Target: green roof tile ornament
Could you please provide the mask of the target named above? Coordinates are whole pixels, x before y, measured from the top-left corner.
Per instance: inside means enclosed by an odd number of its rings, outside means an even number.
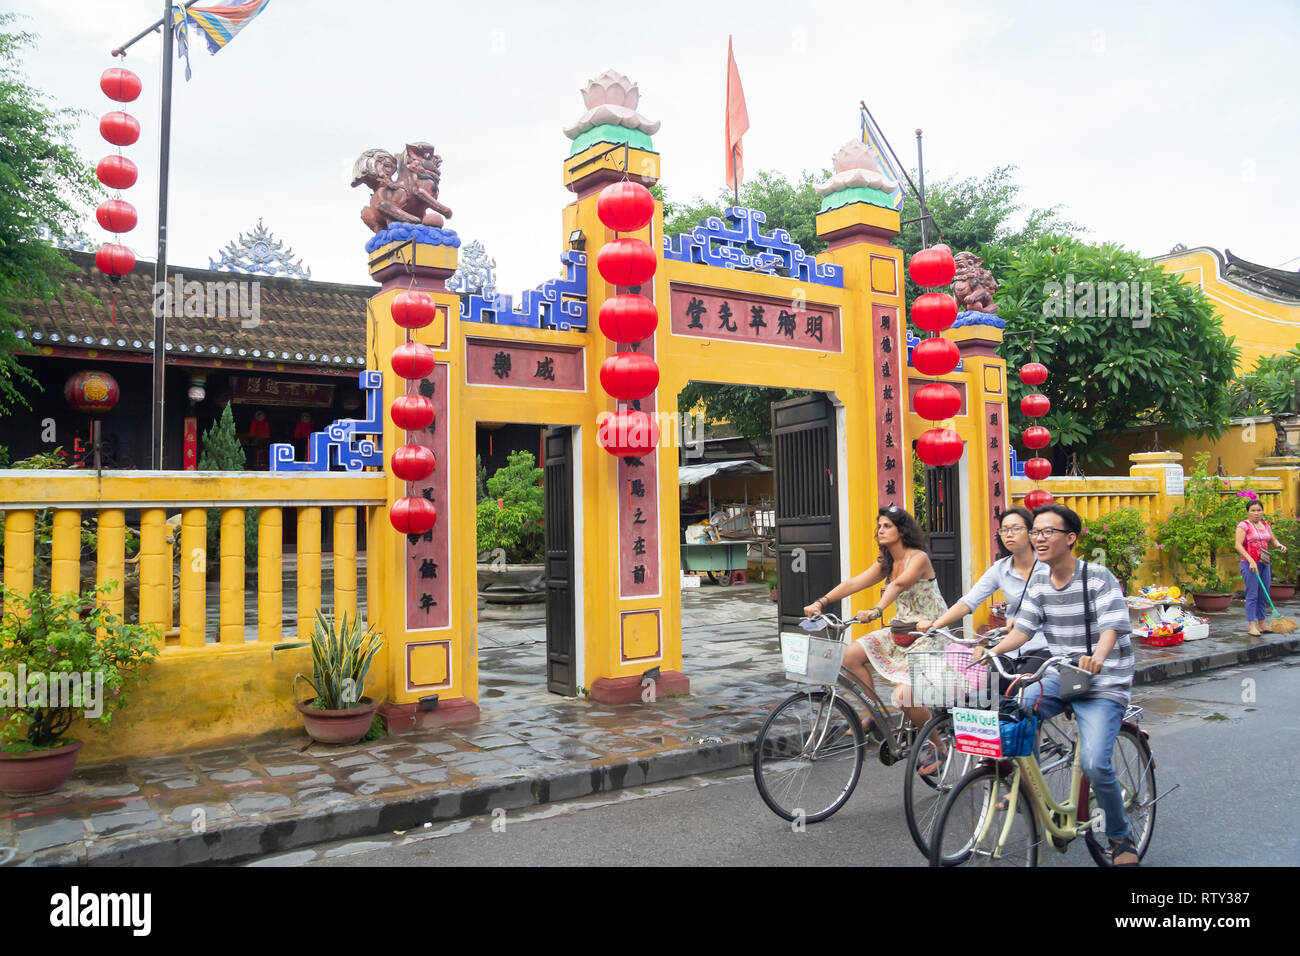
[[[891,194],[898,184],[882,170],[879,158],[870,146],[856,139],[845,144],[833,157],[834,173],[828,181],[813,187],[822,198],[820,213],[857,202],[862,202],[888,209],[895,209]]]
[[[619,144],[626,143],[632,147],[648,150],[654,149],[651,138],[660,129],[660,121],[649,121],[637,111],[639,92],[637,85],[626,76],[611,69],[588,83],[582,94],[587,110],[575,123],[564,130],[565,135],[573,141],[570,155],[575,155],[597,143]]]

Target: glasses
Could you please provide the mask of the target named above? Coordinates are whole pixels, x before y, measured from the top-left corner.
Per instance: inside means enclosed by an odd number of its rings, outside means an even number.
[[[1013,526],[1007,526],[999,529],[999,535],[1004,536],[1026,532],[1028,530],[1022,525],[1017,525]]]
[[[1056,528],[1046,528],[1044,529],[1033,529],[1028,533],[1032,538],[1041,540],[1050,538],[1054,534],[1066,534],[1071,533],[1064,529]]]

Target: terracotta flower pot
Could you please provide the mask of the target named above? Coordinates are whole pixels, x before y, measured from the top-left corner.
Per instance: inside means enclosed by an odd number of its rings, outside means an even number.
[[[1196,608],[1203,612],[1217,612],[1226,610],[1230,605],[1232,598],[1232,594],[1198,593],[1193,593],[1193,598]]]
[[[63,786],[74,770],[78,752],[82,746],[82,741],[71,741],[60,747],[23,753],[0,753],[0,791],[9,796],[28,796],[53,792]]]
[[[1296,589],[1295,585],[1281,584],[1270,584],[1269,593],[1271,599],[1275,602],[1290,600],[1295,595]]]
[[[297,708],[303,717],[306,731],[317,742],[333,744],[353,744],[359,742],[370,729],[374,712],[378,706],[377,702],[364,696],[355,707],[338,710],[321,710],[312,706],[315,698],[297,703]]]

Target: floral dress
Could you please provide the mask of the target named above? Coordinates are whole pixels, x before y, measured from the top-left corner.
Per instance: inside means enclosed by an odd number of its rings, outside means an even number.
[[[908,655],[913,650],[942,651],[947,645],[946,639],[937,634],[916,639],[914,643],[905,648],[895,644],[890,628],[885,627],[857,639],[873,668],[882,676],[896,685],[895,700],[900,698],[898,691],[904,688],[910,690]],[[935,620],[948,610],[934,578],[927,580],[919,580],[896,597],[894,619],[904,621]],[[906,705],[910,707],[910,693],[906,693]]]

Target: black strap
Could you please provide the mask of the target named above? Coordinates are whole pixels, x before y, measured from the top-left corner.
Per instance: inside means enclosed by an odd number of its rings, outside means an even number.
[[[1011,615],[1013,618],[1018,616],[1023,604],[1029,583],[1037,566],[1037,558],[1031,567],[1030,571],[1026,578],[1024,587],[1016,608],[1015,612]],[[1014,558],[1007,558],[1012,562],[1011,566],[1014,570]]]
[[[1084,597],[1085,624],[1087,653],[1091,658],[1092,650],[1091,606],[1088,588],[1088,563],[1084,560],[1082,578]]]

